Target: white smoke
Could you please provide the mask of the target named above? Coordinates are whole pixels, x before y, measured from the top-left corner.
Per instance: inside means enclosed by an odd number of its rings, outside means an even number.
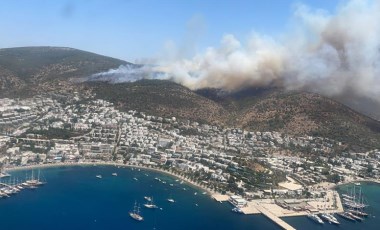
[[[155,71],[155,67],[146,65],[142,66],[128,65],[123,65],[118,68],[109,70],[105,72],[94,74],[85,80],[90,81],[103,81],[111,83],[115,83],[132,82],[144,79],[167,79],[167,74],[159,72],[160,71]]]
[[[123,67],[99,75],[107,79],[117,79],[111,81],[117,82],[149,78],[169,79],[193,89],[208,87],[217,88],[234,91],[249,86],[262,86],[275,85],[284,87],[288,89],[306,89],[329,96],[347,95],[347,93],[369,98],[380,102],[380,1],[362,0],[350,0],[339,6],[334,14],[319,10],[311,9],[304,5],[297,5],[292,20],[292,26],[288,33],[282,35],[280,39],[254,33],[247,42],[241,42],[232,34],[225,35],[218,47],[211,47],[191,58],[177,58],[177,60],[170,60],[160,59],[155,67],[144,67],[137,70],[129,68],[125,72]],[[134,71],[138,71],[137,75]]]

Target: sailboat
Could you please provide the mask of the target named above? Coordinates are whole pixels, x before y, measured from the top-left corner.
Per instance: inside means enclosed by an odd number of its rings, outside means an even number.
[[[368,216],[368,214],[364,212],[364,208],[368,207],[368,205],[366,204],[364,204],[364,198],[361,189],[361,187],[359,187],[359,192],[358,196],[355,190],[356,186],[357,185],[354,185],[351,191],[351,195],[343,194],[343,200],[344,200],[343,204],[348,208],[350,213],[351,213],[355,216]],[[362,218],[356,218],[360,220]]]
[[[130,217],[137,221],[143,221],[143,217],[140,214],[140,208],[141,207],[137,206],[137,202],[135,202],[133,211],[130,211],[129,213]]]
[[[25,186],[31,189],[33,189],[37,188],[38,182],[38,180],[34,178],[34,172],[32,169],[32,173],[31,178],[24,183]]]
[[[349,212],[356,216],[367,217],[368,217],[368,213],[364,212],[364,196],[362,195],[362,191],[360,186],[358,201],[357,203],[359,204],[357,208],[353,208],[349,209]]]
[[[38,170],[37,185],[43,185],[47,183],[46,181],[41,181],[40,176],[41,172],[40,174],[40,170]]]

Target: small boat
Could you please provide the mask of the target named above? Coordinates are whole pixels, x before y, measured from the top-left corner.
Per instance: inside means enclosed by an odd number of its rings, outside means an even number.
[[[307,217],[319,224],[324,224],[323,220],[317,215],[315,214],[308,214]]]
[[[176,201],[174,199],[170,198],[166,200],[169,202],[174,203]]]
[[[129,212],[130,217],[137,221],[143,221],[143,217],[140,214],[140,207],[136,205],[138,204],[135,201],[134,210]]]
[[[150,197],[144,196],[144,199],[150,202],[151,200],[152,202],[152,198]]]
[[[171,184],[169,185],[173,187],[175,185]]]
[[[134,176],[133,180],[137,181],[139,180],[135,177]]]
[[[198,204],[196,204],[194,205],[198,207]]]
[[[243,213],[243,212],[240,208],[236,207],[231,210],[232,211],[236,213]]]
[[[208,193],[206,192],[201,193],[204,195]]]
[[[358,182],[354,183],[356,186],[360,186],[361,184]]]
[[[102,179],[102,176],[100,175],[96,175],[96,178]]]
[[[117,176],[119,174],[115,173],[112,173],[112,176]]]
[[[146,208],[155,209],[159,207],[153,203],[153,197],[151,197],[149,203],[144,204],[144,205]]]
[[[195,192],[194,195],[197,195],[197,192]]]

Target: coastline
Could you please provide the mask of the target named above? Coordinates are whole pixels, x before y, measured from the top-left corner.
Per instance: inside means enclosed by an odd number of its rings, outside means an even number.
[[[331,189],[336,189],[337,187],[349,184],[358,183],[372,183],[380,185],[380,180],[372,179],[354,179],[356,180],[352,180],[336,184],[335,183],[332,187],[331,185]]]
[[[29,170],[45,168],[65,167],[72,166],[110,166],[128,168],[138,168],[142,169],[149,170],[165,174],[182,180],[190,185],[200,189],[206,192],[213,198],[216,196],[220,196],[221,194],[206,187],[183,176],[175,174],[175,173],[158,168],[148,167],[140,165],[135,165],[118,163],[110,162],[69,162],[65,163],[55,163],[43,164],[33,165],[19,166],[7,168],[4,169],[8,172],[24,170]]]

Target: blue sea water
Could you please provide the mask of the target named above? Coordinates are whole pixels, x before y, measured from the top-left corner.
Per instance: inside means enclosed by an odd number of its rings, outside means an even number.
[[[35,190],[25,190],[11,197],[0,200],[0,230],[20,230],[31,229],[46,230],[89,229],[93,230],[144,229],[248,229],[279,229],[276,225],[261,215],[242,215],[231,212],[231,205],[227,203],[219,203],[213,200],[207,195],[203,195],[200,190],[184,183],[182,184],[173,177],[151,171],[139,171],[126,168],[118,168],[110,166],[84,167],[77,166],[73,167],[48,168],[40,170],[49,183]],[[153,196],[156,204],[163,209],[151,210],[141,206],[142,215],[144,216],[144,222],[138,222],[129,217],[128,213],[133,207],[135,201],[141,204],[145,203],[144,196]],[[25,171],[12,172],[14,177],[25,178]],[[170,203],[166,199],[170,197],[175,198],[176,203]],[[165,180],[166,184],[156,181],[155,177]],[[111,176],[112,172],[118,172],[118,177]],[[100,173],[103,178],[99,179],[94,176]],[[139,180],[132,179],[135,177]]]
[[[54,168],[41,169],[41,173],[49,183],[35,190],[25,190],[9,198],[0,199],[0,230],[17,230],[32,229],[45,230],[89,229],[93,230],[118,229],[209,229],[281,229],[263,215],[242,215],[231,212],[231,205],[227,203],[219,203],[213,200],[207,195],[203,195],[202,191],[187,184],[182,184],[173,177],[148,170],[131,170],[131,168],[118,168],[111,166],[74,166]],[[282,218],[297,229],[368,229],[380,229],[380,186],[373,184],[364,184],[362,188],[371,206],[368,211],[373,215],[361,223],[353,223],[339,218],[342,224],[338,226],[327,224],[320,226],[305,217]],[[130,218],[128,213],[133,207],[135,201],[140,203],[144,222],[138,222]],[[143,207],[145,201],[143,196],[153,196],[155,202],[162,210],[158,209],[154,210]],[[11,173],[13,177],[24,178],[27,172],[30,176],[30,171],[19,171]],[[176,199],[175,203],[166,202],[169,197]],[[156,177],[168,183],[164,184],[154,179]],[[118,177],[111,176],[112,172],[118,172]],[[95,178],[97,174],[102,174],[102,179]],[[340,191],[346,191],[343,186]]]

